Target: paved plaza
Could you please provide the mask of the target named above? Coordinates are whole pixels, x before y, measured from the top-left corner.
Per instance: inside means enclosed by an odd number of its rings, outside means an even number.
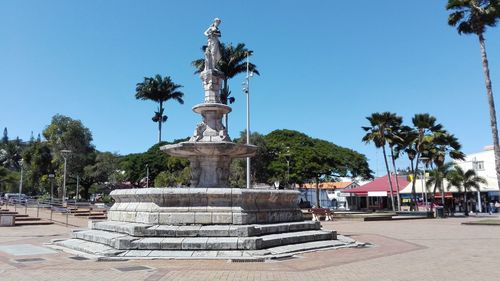
[[[293,258],[260,262],[229,262],[225,260],[154,260],[98,261],[77,257],[73,254],[57,251],[46,246],[51,239],[66,238],[74,227],[66,227],[61,224],[42,226],[27,226],[8,228],[0,228],[0,280],[49,280],[53,281],[86,280],[223,280],[367,280],[500,280],[500,226],[478,226],[462,225],[461,222],[479,220],[471,216],[470,218],[458,218],[368,222],[348,221],[323,222],[324,228],[338,230],[340,234],[348,235],[360,241],[371,243],[368,248],[342,249],[300,254]],[[83,227],[87,224],[85,218],[71,221]]]

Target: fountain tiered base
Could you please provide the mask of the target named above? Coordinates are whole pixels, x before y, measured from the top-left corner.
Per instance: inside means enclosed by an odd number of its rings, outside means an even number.
[[[115,201],[109,212],[107,221],[89,223],[90,230],[74,231],[72,239],[53,242],[57,246],[108,258],[228,258],[270,258],[314,249],[351,246],[357,246],[354,241],[344,237],[338,239],[335,231],[321,229],[319,222],[304,221],[302,213],[298,206],[299,192],[290,190],[251,189],[229,188],[229,169],[232,158],[252,157],[258,149],[252,145],[232,143],[222,122],[223,116],[231,111],[230,107],[220,103],[220,87],[224,76],[216,69],[207,69],[201,73],[205,94],[204,103],[194,106],[193,111],[202,115],[202,121],[197,126],[189,141],[161,147],[161,150],[171,155],[189,159],[191,171],[190,188],[155,188],[114,190],[111,194]]]

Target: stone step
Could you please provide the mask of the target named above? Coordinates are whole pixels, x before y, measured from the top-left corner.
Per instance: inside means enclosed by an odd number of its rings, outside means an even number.
[[[120,249],[124,247],[119,243],[123,243],[125,241],[135,240],[136,238],[130,236],[122,233],[118,233],[106,231],[96,230],[88,230],[78,231],[79,230],[72,232],[72,238],[77,239],[103,244],[112,247],[116,249]]]
[[[89,216],[88,219],[95,220],[106,220],[107,218],[107,216],[105,215],[95,215],[97,216],[91,215],[93,216]]]
[[[279,246],[292,244],[303,243],[313,241],[329,240],[336,239],[336,231],[311,230],[312,231],[306,231],[274,234],[262,236],[262,243],[261,248],[267,248]]]
[[[55,245],[60,246],[74,250],[82,252],[99,256],[116,256],[122,253],[124,251],[117,250],[109,246],[98,243],[92,242],[87,241],[79,239],[66,239],[68,240],[55,241],[51,242]]]
[[[283,246],[278,246],[263,250],[170,250],[166,249],[154,250],[142,250],[138,249],[132,250],[117,250],[103,244],[76,239],[72,239],[61,241],[52,241],[52,244],[104,258],[101,260],[107,260],[137,258],[196,259],[233,259],[239,261],[257,259],[262,260],[277,258],[290,257],[298,253],[321,249],[332,249],[350,247],[358,247],[359,243],[349,239],[345,240],[343,236],[339,236],[338,240],[315,241]]]
[[[321,226],[319,222],[309,221],[270,224],[242,225],[189,225],[183,226],[161,225],[152,225],[137,223],[130,223],[107,220],[109,221],[91,222],[91,229],[117,232],[127,234],[138,237],[248,237],[264,235],[309,230],[320,230]]]
[[[15,225],[16,226],[22,226],[45,225],[50,225],[54,223],[52,221],[42,220],[30,220],[18,221],[16,218]]]
[[[16,216],[16,222],[19,221],[38,221],[42,219],[40,218],[34,217],[24,216],[20,217]]]
[[[91,242],[100,243],[114,248],[120,250],[131,250],[135,249],[140,250],[256,250],[285,245],[315,241],[336,239],[336,231],[311,230],[274,234],[252,237],[136,237],[120,233],[99,230],[74,231],[73,238],[80,239]]]

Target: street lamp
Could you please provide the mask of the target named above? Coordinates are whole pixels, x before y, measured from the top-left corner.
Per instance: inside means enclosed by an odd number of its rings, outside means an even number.
[[[146,188],[149,188],[149,164],[146,164]]]
[[[20,172],[21,172],[20,176],[19,191],[18,198],[18,202],[21,203],[21,197],[23,185],[23,159],[21,159],[20,162]]]
[[[420,162],[424,165],[423,170],[423,178],[422,187],[424,194],[424,199],[426,211],[428,210],[427,192],[426,181],[426,174],[425,167],[426,169],[426,164],[425,162],[430,160],[430,158],[426,157],[421,157],[420,160]]]
[[[291,155],[289,149],[289,147],[285,147],[287,148],[287,151],[285,155],[284,154],[285,158],[285,159],[287,163],[287,188],[290,188],[289,178],[290,172],[290,159]]]
[[[246,96],[246,144],[249,145],[250,143],[250,78],[253,77],[253,72],[250,72],[249,67],[249,60],[250,52],[246,51],[246,73],[247,73],[245,82],[243,82],[244,88],[243,86],[243,91]],[[250,188],[250,157],[246,157],[246,188]]]
[[[50,180],[51,184],[51,190],[50,203],[52,206],[53,202],[53,182],[55,175],[53,174],[49,174],[48,176]]]
[[[67,164],[67,156],[73,151],[69,150],[61,150],[60,152],[62,156],[64,159],[64,169],[63,186],[63,205],[65,205],[66,201],[66,182]]]

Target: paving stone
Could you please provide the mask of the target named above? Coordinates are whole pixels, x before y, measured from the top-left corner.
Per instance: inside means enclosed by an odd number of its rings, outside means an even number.
[[[217,257],[217,251],[194,251],[192,255],[192,257],[210,257]]]
[[[152,251],[150,250],[129,250],[123,255],[126,257],[144,257],[149,256]]]
[[[218,251],[217,253],[217,257],[224,257],[228,258],[235,257],[241,257],[243,255],[243,251]]]
[[[147,256],[152,257],[170,257],[174,258],[179,257],[190,257],[192,256],[194,252],[186,250],[187,251],[168,251],[157,250],[153,251],[150,251],[149,255]]]

